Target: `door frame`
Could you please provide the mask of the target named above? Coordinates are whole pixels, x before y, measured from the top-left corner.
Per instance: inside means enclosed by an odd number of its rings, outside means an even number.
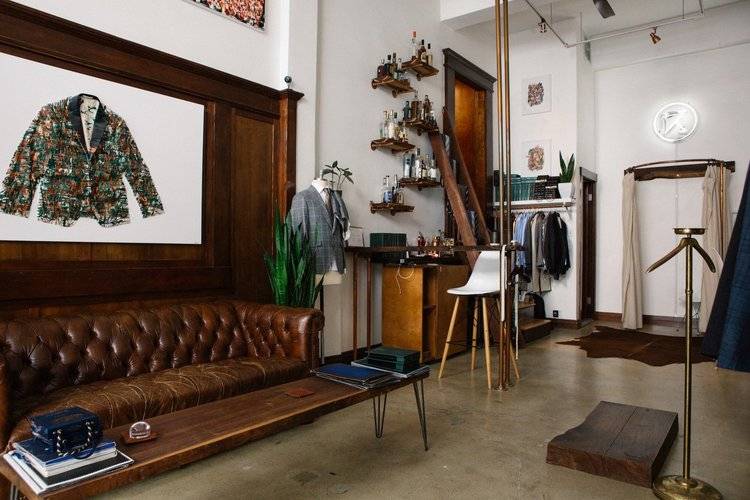
[[[494,143],[493,136],[494,110],[493,101],[496,78],[450,48],[443,49],[445,78],[445,90],[444,100],[446,109],[452,123],[455,123],[455,83],[457,78],[479,90],[486,91],[485,108],[485,125],[486,173],[487,177],[485,198],[489,205],[484,207],[486,221],[494,228],[494,219],[492,215],[494,198]]]
[[[582,240],[580,244],[581,255],[577,260],[580,265],[579,300],[579,309],[578,313],[579,323],[594,319],[596,308],[596,210],[597,203],[596,192],[597,174],[584,168],[580,168],[582,205],[579,224],[581,228],[580,236]],[[591,301],[587,304],[587,291]]]

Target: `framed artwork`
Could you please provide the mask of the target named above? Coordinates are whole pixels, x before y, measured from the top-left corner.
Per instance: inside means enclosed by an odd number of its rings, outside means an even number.
[[[548,74],[523,80],[523,115],[543,113],[551,111],[551,75]]]
[[[551,154],[550,140],[523,141],[521,153],[522,153],[521,162],[522,168],[524,168],[534,175],[538,175],[543,174],[546,169],[551,163],[550,152]]]
[[[204,119],[204,105],[5,54],[0,54],[0,91],[11,96],[0,123],[0,241],[201,244]]]
[[[247,26],[263,30],[265,23],[265,0],[185,0],[191,3],[201,6],[206,9]]]

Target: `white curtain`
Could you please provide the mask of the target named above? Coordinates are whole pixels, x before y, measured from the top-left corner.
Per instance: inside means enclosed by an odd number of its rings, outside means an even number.
[[[642,272],[641,265],[639,231],[636,206],[636,183],[634,173],[624,175],[623,182],[622,216],[623,230],[622,290],[622,320],[623,328],[630,329],[637,329],[643,327],[642,312]]]
[[[728,203],[724,203],[724,213],[722,218],[720,211],[720,192],[726,193],[725,186],[721,185],[719,174],[719,166],[709,165],[706,170],[703,183],[703,198],[702,221],[705,232],[702,245],[714,262],[717,271],[713,274],[706,264],[702,264],[702,276],[699,331],[705,333],[717,289],[729,236],[729,222]],[[724,248],[722,248],[722,234],[724,243]]]

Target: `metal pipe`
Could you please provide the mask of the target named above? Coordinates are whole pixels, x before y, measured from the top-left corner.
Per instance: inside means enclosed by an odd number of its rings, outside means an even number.
[[[571,43],[565,41],[549,21],[547,21],[530,0],[524,0],[527,5],[531,8],[541,21],[545,22],[549,28],[565,48],[572,48],[579,45],[610,38],[625,35],[687,21],[695,20],[704,17],[705,13],[702,0],[699,0],[699,10],[687,16],[680,16],[668,18],[622,30],[618,30],[601,34],[587,39]]]
[[[691,370],[692,366],[691,355],[692,315],[692,298],[693,294],[692,285],[693,276],[692,257],[693,248],[691,244],[686,246],[686,284],[685,295],[686,301],[685,326],[686,330],[685,337],[686,353],[684,383],[684,436],[683,445],[684,449],[683,456],[683,478],[687,483],[690,479],[691,423],[691,409],[692,377]]]
[[[498,200],[501,213],[499,220],[498,232],[501,243],[506,243],[505,238],[503,210],[505,205],[505,194],[504,149],[502,136],[503,124],[502,75],[501,41],[500,40],[501,35],[500,24],[500,13],[499,0],[495,0],[495,30],[496,52],[497,80],[497,100],[498,142],[499,154],[498,158],[499,180],[499,196]]]

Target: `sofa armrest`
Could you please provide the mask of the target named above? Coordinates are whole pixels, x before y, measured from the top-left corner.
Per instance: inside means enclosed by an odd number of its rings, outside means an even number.
[[[6,359],[0,352],[0,450],[3,450],[6,446],[8,442],[8,438],[10,423],[10,382],[8,377]]]
[[[269,333],[273,336],[272,341],[276,348],[281,347],[285,356],[304,361],[313,369],[319,365],[319,337],[324,325],[324,317],[322,312],[316,309],[296,308],[266,304],[262,305],[246,302],[236,302],[235,306],[241,322],[250,336],[249,341],[257,345],[262,341],[268,345],[270,338],[256,339],[254,335],[261,335],[267,337]]]

